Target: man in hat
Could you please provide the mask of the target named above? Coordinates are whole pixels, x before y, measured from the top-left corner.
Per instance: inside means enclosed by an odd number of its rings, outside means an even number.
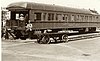
[[[20,16],[19,20],[24,21],[24,19],[25,19],[23,14],[20,14]]]

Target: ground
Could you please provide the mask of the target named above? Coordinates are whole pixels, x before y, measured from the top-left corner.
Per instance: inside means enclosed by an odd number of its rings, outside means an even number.
[[[7,40],[3,40],[2,43],[2,61],[100,61],[100,37],[95,37],[97,38],[85,39],[81,40],[71,41],[67,43],[56,43],[52,44],[54,43],[50,44],[40,44],[33,42],[32,43],[32,39],[30,42],[25,42],[27,41],[24,42],[21,40],[15,40],[17,41],[11,40],[13,41]],[[26,40],[28,41],[30,40]],[[34,41],[36,41],[35,39]]]

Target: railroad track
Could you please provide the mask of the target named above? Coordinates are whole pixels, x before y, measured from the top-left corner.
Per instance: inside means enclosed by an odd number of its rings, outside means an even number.
[[[88,33],[90,34],[86,34],[74,35],[68,36],[68,40],[71,41],[76,40],[87,39],[91,38],[100,37],[100,33]]]
[[[80,34],[76,33],[78,34],[73,34],[68,36],[68,41],[73,41],[78,40],[87,39],[91,38],[100,37],[100,32],[95,32],[97,33],[90,33]],[[32,42],[36,42],[36,39],[31,39],[33,40],[29,39],[31,40],[18,40],[20,41],[16,40],[8,40],[13,42],[14,41],[19,42],[23,42],[27,43]],[[59,41],[58,40],[58,42],[59,42]],[[52,43],[52,42],[51,41],[51,43]]]

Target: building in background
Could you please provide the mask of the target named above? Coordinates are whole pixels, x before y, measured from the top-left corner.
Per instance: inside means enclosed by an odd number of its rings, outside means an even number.
[[[6,7],[1,7],[1,31],[2,33],[1,34],[2,38],[5,33],[6,24],[6,20],[9,20],[10,18],[10,13],[7,9],[6,11]]]
[[[6,20],[10,19],[10,12],[5,8],[7,7],[1,7],[1,18],[2,26],[1,24],[2,27],[6,26]]]

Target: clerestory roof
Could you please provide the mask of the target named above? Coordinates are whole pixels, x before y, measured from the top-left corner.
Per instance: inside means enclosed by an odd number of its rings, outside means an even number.
[[[89,10],[85,9],[81,9],[68,7],[58,6],[54,5],[42,4],[38,3],[26,2],[15,2],[17,3],[12,3],[7,6],[8,11],[9,10],[12,9],[16,9],[14,8],[19,9],[34,9],[41,10],[45,10],[49,11],[47,10],[52,11],[58,11],[67,12],[80,13],[88,14],[92,14],[93,13]]]

